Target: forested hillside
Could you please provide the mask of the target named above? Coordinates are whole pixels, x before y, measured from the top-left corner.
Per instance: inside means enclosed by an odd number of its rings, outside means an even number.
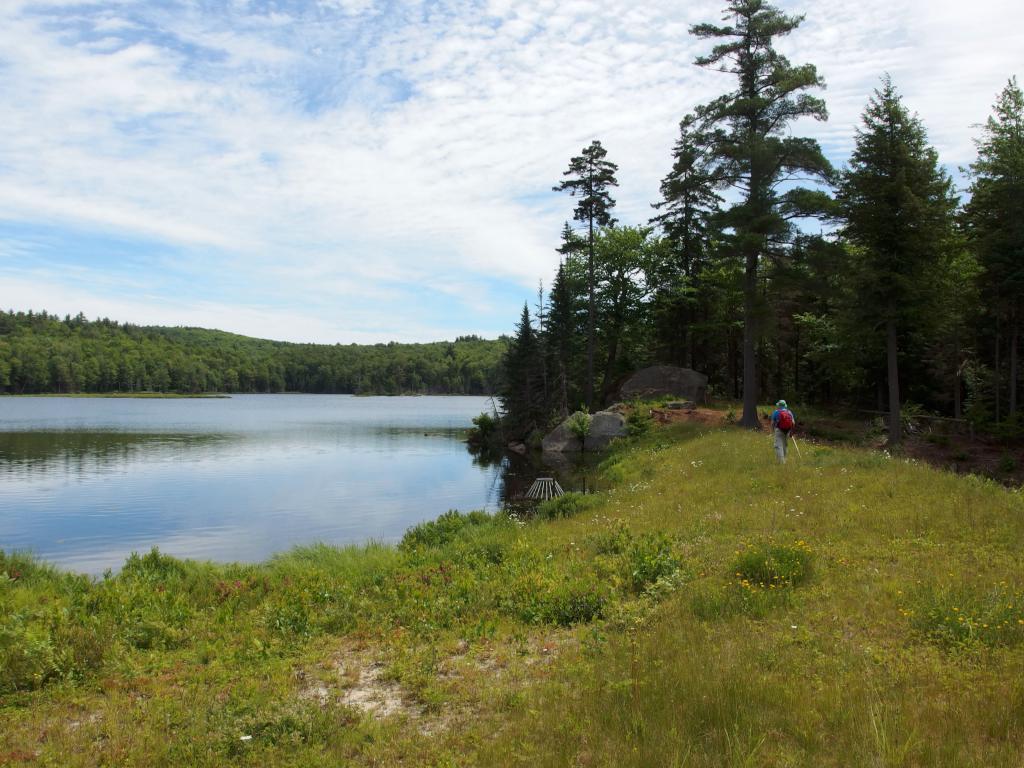
[[[417,344],[338,345],[296,344],[256,339],[220,331],[195,328],[143,327],[103,320],[89,321],[82,315],[62,319],[47,313],[0,312],[0,392],[16,394],[99,392],[283,392],[377,394],[421,393],[440,394],[488,394],[494,391],[499,361],[506,345],[504,340],[486,340],[473,336],[461,337],[452,342]]]

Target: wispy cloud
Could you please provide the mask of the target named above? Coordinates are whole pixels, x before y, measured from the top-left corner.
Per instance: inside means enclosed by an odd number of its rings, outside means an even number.
[[[17,265],[8,260],[0,303],[90,310],[143,322],[217,323],[244,332],[329,341],[396,338],[509,328],[519,303],[553,272],[559,224],[571,215],[572,201],[549,192],[573,153],[599,136],[620,168],[619,217],[643,222],[667,168],[679,118],[696,104],[731,85],[726,76],[698,70],[691,61],[706,45],[689,37],[688,25],[720,16],[719,2],[626,4],[604,0],[462,1],[295,0],[288,2],[168,2],[9,2],[0,9],[0,91],[5,94],[4,120],[0,122],[0,253],[18,253]],[[1021,65],[1023,8],[1017,0],[979,0],[968,7],[951,0],[866,0],[855,7],[819,1],[781,5],[807,15],[805,25],[783,44],[793,60],[816,62],[827,81],[831,121],[799,128],[820,138],[837,164],[843,161],[864,103],[883,72],[890,72],[951,168],[970,162],[972,125],[984,119],[997,90]],[[147,274],[156,303],[108,290],[92,292],[88,278],[69,286],[58,271],[43,284],[31,268],[73,264],[88,272],[118,272],[118,265],[75,250],[76,235],[82,233],[129,239],[173,256],[175,274],[190,272],[195,283],[225,284],[218,313],[188,293],[163,291],[160,263]],[[28,244],[12,230],[30,223],[56,233],[64,251]],[[425,322],[408,308],[432,312]]]

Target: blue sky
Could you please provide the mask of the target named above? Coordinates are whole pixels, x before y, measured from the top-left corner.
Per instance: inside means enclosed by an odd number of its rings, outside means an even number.
[[[598,137],[620,167],[617,216],[625,223],[645,222],[667,168],[680,117],[731,85],[727,76],[698,70],[691,61],[708,46],[686,34],[690,24],[720,17],[721,0],[627,3],[608,0],[253,0],[0,2],[0,305],[144,323],[214,327],[267,338],[324,342],[428,341],[474,332],[492,337],[510,330],[524,300],[534,301],[538,280],[551,280],[562,221],[571,217],[573,199],[551,192],[571,156]],[[1009,76],[1024,77],[1024,5],[1018,0],[864,0],[854,3],[784,1],[783,9],[806,14],[805,24],[781,46],[793,62],[814,62],[824,77],[831,120],[795,128],[818,138],[836,164],[846,159],[863,105],[886,71],[925,124],[949,171],[972,162],[972,136]]]

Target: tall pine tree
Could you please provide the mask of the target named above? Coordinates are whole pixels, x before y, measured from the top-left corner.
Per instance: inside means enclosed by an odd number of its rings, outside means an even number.
[[[803,92],[824,85],[813,64],[794,66],[773,48],[776,40],[797,28],[804,17],[787,15],[762,0],[729,0],[723,25],[701,24],[691,28],[692,35],[718,41],[710,53],[695,60],[698,65],[735,75],[738,88],[696,109],[701,128],[708,136],[712,172],[720,185],[737,190],[742,200],[728,210],[724,222],[732,231],[734,245],[744,264],[743,399],[742,425],[759,429],[756,407],[760,392],[756,351],[760,333],[758,321],[758,269],[769,250],[789,237],[791,218],[813,214],[824,202],[823,195],[792,186],[794,179],[828,179],[832,171],[816,140],[788,135],[790,123],[801,118],[827,119],[824,101]]]
[[[569,191],[570,195],[579,198],[574,214],[574,220],[587,223],[588,267],[587,362],[585,388],[587,409],[593,408],[595,331],[595,229],[614,224],[615,220],[609,212],[616,205],[609,192],[609,188],[618,185],[615,174],[619,167],[606,159],[607,153],[598,140],[594,140],[580,155],[572,158],[569,167],[563,174],[566,178],[558,185],[554,187],[553,191]]]

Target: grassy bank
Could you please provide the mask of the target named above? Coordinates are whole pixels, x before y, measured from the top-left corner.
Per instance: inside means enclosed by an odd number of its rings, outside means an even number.
[[[453,514],[411,530],[399,547],[301,548],[262,565],[226,566],[178,561],[156,553],[131,559],[119,574],[95,582],[7,554],[0,564],[0,765],[600,765],[604,766],[837,765],[1021,765],[1024,756],[1024,501],[990,481],[945,473],[885,454],[803,444],[803,457],[778,468],[764,435],[680,424],[654,431],[608,456],[602,470],[613,490],[547,506],[538,520]]]

